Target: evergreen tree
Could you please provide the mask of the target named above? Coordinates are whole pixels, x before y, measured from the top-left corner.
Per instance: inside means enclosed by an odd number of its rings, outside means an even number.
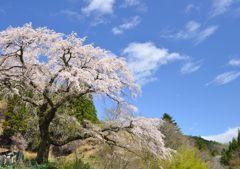
[[[172,124],[176,126],[177,127],[178,126],[176,122],[173,118],[172,116],[167,113],[164,113],[162,117],[162,121],[163,120]]]
[[[87,95],[89,96],[82,97],[69,103],[69,107],[71,111],[70,115],[74,115],[79,121],[80,122],[82,122],[84,120],[88,120],[92,122],[93,123],[98,123],[99,121],[96,113],[96,109],[91,95]]]
[[[223,151],[222,153],[221,162],[222,164],[230,166],[230,168],[234,168],[235,167],[240,166],[240,130],[238,130],[238,135],[236,139],[234,137],[232,140],[229,144],[228,149]]]
[[[187,139],[182,133],[176,122],[169,114],[165,113],[164,113],[162,117],[162,121],[163,119],[164,121],[163,125],[161,125],[160,130],[165,137],[164,136],[164,140],[166,147],[168,147],[172,149],[177,149],[183,145],[189,144]]]
[[[238,129],[238,135],[237,140],[239,148],[240,146],[240,129]]]
[[[8,98],[7,103],[7,109],[5,113],[4,111],[5,120],[3,124],[4,135],[8,136],[12,136],[17,133],[25,134],[26,132],[31,126],[29,126],[29,123],[28,123],[31,117],[31,115],[28,108],[27,108],[26,104],[22,103],[17,96],[12,96],[14,97]]]
[[[16,96],[14,96],[7,99],[7,109],[5,113],[4,112],[5,118],[5,120],[3,124],[4,135],[8,136],[12,136],[17,133],[20,133],[24,135],[31,126],[29,124],[30,119],[33,118],[29,108],[26,104],[26,103],[21,102],[19,98]],[[82,97],[69,103],[68,107],[63,107],[62,111],[66,111],[69,112],[69,115],[74,116],[78,119],[79,122],[81,122],[85,119],[90,121],[93,123],[98,123],[99,121],[97,117],[96,110],[95,106],[94,105],[92,97],[90,95],[86,97]]]

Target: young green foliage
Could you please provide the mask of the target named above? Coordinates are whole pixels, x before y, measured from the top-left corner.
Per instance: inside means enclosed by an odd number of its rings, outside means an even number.
[[[198,154],[197,150],[190,148],[180,148],[177,152],[173,157],[171,160],[165,161],[163,162],[164,164],[163,168],[166,169],[208,169],[208,164],[202,160]]]

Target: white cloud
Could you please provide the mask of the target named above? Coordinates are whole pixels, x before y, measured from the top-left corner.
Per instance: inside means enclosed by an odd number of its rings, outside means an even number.
[[[158,48],[154,43],[150,42],[146,42],[144,43],[131,43],[123,50],[122,54],[126,56],[130,68],[133,72],[137,81],[140,85],[143,85],[147,83],[156,79],[156,77],[154,77],[154,73],[158,70],[159,67],[170,62],[178,60],[183,60],[188,58],[178,53],[171,53],[167,50],[169,49],[162,48]]]
[[[214,81],[210,83],[214,83],[218,85],[223,85],[231,82],[235,80],[240,76],[240,72],[232,71],[228,72],[226,72],[219,75],[213,80]],[[207,85],[209,85],[208,83]]]
[[[202,26],[199,22],[193,21],[189,21],[185,26],[185,28],[177,33],[175,34],[162,34],[161,37],[166,38],[171,38],[181,40],[187,40],[191,39],[193,40],[195,45],[199,44],[207,39],[213,34],[217,31],[218,27],[218,26],[215,25],[204,28],[202,28]]]
[[[229,60],[228,64],[232,66],[240,66],[240,59],[233,59]]]
[[[192,62],[188,62],[184,64],[181,68],[180,72],[183,74],[189,74],[197,71],[201,68],[201,64],[198,62],[196,63]]]
[[[233,3],[237,1],[238,0],[213,0],[213,5],[212,9],[213,8],[211,12],[210,16],[213,17],[220,15],[228,11]]]
[[[113,7],[115,3],[115,0],[88,0],[88,5],[86,7],[82,8],[82,12],[88,16],[94,13],[100,16],[110,14],[114,13],[113,12]]]
[[[203,136],[204,139],[209,140],[216,141],[222,143],[227,143],[231,141],[232,139],[237,137],[238,133],[238,129],[240,129],[240,127],[234,127],[236,128],[231,128],[229,129],[225,132],[217,135],[207,136]]]
[[[131,20],[130,20],[118,26],[113,28],[112,31],[115,35],[121,34],[125,32],[124,31],[131,29],[132,29],[138,25],[141,21],[141,18],[138,16],[133,17]]]
[[[82,20],[83,18],[83,16],[79,13],[78,12],[66,9],[67,10],[63,10],[59,12],[64,15],[65,15],[71,19]]]

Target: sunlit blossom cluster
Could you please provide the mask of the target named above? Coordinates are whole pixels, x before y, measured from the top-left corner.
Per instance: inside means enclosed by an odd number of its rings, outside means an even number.
[[[169,148],[165,147],[164,142],[164,135],[161,133],[160,128],[160,127],[163,123],[164,122],[160,119],[156,118],[150,118],[140,117],[133,120],[133,133],[141,139],[139,139],[140,147],[142,147],[149,150],[149,151],[158,156],[161,158],[168,158],[170,157],[173,150]]]
[[[0,33],[0,76],[1,86],[5,93],[12,94],[25,95],[22,91],[29,88],[34,91],[36,101],[42,101],[44,92],[55,94],[55,98],[62,97],[67,93],[82,93],[86,92],[94,94],[99,94],[104,95],[119,103],[125,102],[123,96],[127,92],[135,95],[138,90],[138,86],[135,84],[134,79],[124,59],[117,57],[110,52],[92,45],[93,44],[84,45],[84,38],[80,40],[75,33],[68,35],[58,33],[45,27],[34,29],[31,24],[27,24],[22,27],[10,27]]]

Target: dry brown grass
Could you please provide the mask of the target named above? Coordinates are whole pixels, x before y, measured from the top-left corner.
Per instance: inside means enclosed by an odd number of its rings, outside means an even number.
[[[0,101],[0,109],[6,109],[7,105],[8,104],[4,101]]]
[[[2,127],[3,123],[0,119],[0,135],[2,135],[3,131],[3,125]]]
[[[31,152],[25,151],[24,154],[24,158],[27,160],[34,160],[35,159],[37,154],[33,152]]]
[[[4,152],[9,150],[5,148],[1,148],[0,146],[0,152]]]
[[[37,153],[35,152],[25,151],[24,154],[25,159],[28,160],[35,160],[35,159],[37,155]],[[55,159],[52,154],[50,149],[49,158],[50,161]]]

